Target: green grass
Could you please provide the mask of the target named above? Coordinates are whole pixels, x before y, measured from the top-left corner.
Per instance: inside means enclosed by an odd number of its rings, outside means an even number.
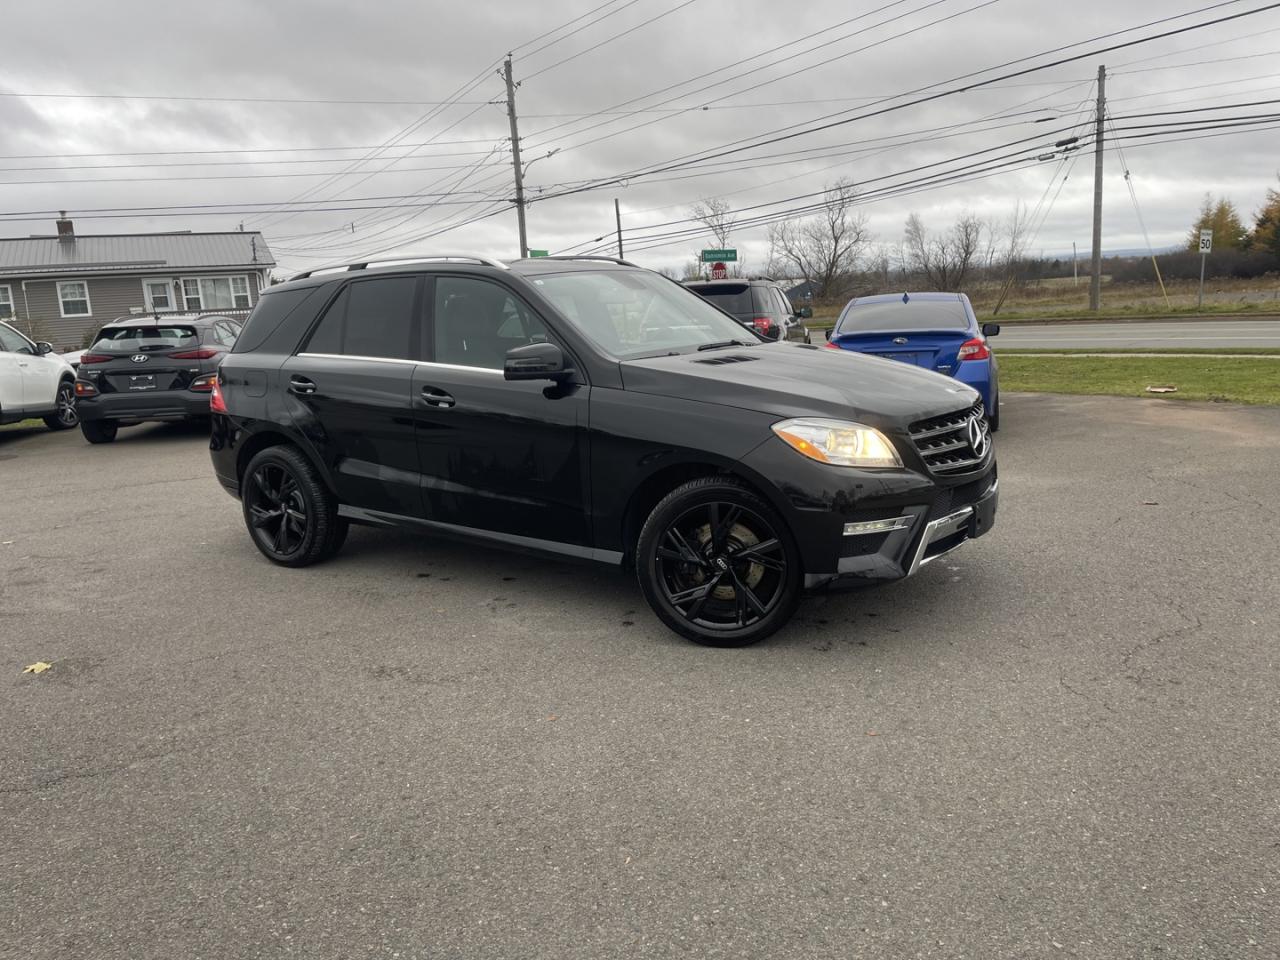
[[[1213,355],[1265,356],[1280,356],[1280,348],[1261,347],[1187,348],[1003,348],[996,344],[995,351],[999,357],[1036,354],[1040,355],[1047,354],[1069,356],[1074,355],[1107,354],[1125,355],[1142,354]]]
[[[1280,368],[1272,364],[1241,358],[1153,357],[1033,357],[1012,355],[1003,357],[1000,364],[1000,385],[1002,390],[1054,393],[1220,401],[1253,404],[1280,404]],[[1149,394],[1144,391],[1148,385],[1175,385],[1179,391],[1171,394]]]
[[[0,430],[33,430],[37,427],[44,427],[44,420],[20,420],[16,423],[6,423]]]

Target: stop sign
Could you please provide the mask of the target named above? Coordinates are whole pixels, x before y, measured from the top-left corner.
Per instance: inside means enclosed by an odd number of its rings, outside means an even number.
[[[727,265],[723,262],[716,262],[711,265],[711,279],[727,279]]]

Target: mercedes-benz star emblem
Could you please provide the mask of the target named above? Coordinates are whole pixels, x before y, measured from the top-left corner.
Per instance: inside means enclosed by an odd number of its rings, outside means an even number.
[[[990,442],[987,423],[980,415],[971,417],[968,426],[968,439],[975,455],[980,458],[986,454]]]
[[[137,363],[143,363],[148,361],[149,357],[145,354],[136,354],[130,358],[132,362]]]

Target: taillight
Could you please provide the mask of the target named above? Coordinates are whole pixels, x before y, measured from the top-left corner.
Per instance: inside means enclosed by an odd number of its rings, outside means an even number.
[[[76,380],[74,386],[74,391],[77,397],[89,397],[97,395],[99,391],[94,385],[86,381],[80,380]]]
[[[991,356],[985,340],[979,338],[975,338],[968,341],[961,346],[958,355],[958,360],[976,360],[987,359]]]
[[[756,317],[751,320],[752,327],[759,333],[763,335],[767,335],[773,327],[773,323],[771,317]]]
[[[824,343],[825,347],[838,350],[842,348],[835,342],[829,340]]]
[[[196,392],[211,392],[216,388],[217,373],[200,376],[193,380],[189,386],[189,389]]]
[[[225,414],[228,412],[220,387],[215,374],[212,382],[210,402],[210,412]]]
[[[79,365],[108,362],[114,358],[109,355],[96,354],[90,353],[85,353],[80,356]]]
[[[193,350],[174,352],[167,355],[173,359],[202,360],[211,359],[219,355],[219,351],[211,348],[201,348]]]

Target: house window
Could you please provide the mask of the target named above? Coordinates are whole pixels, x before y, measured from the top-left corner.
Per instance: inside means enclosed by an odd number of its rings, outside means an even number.
[[[232,276],[228,277],[184,278],[182,282],[185,308],[190,311],[224,310],[239,309],[247,310],[252,306],[250,296],[249,281],[247,276]]]
[[[12,288],[8,285],[0,285],[0,319],[11,319],[14,315],[12,292]]]
[[[62,317],[75,317],[91,315],[91,307],[86,283],[81,281],[58,282],[57,287]]]
[[[175,309],[173,292],[169,279],[145,279],[143,283],[146,308],[147,312],[156,312],[171,311]]]

